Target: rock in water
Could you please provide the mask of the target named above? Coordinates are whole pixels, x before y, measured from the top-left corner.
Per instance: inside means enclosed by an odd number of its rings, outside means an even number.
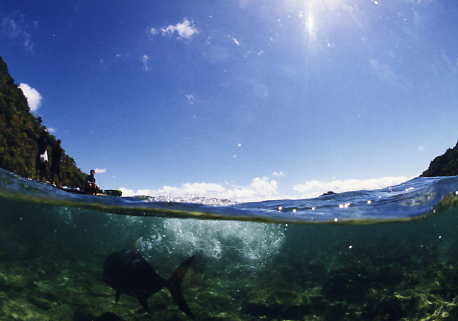
[[[165,280],[156,273],[152,267],[137,250],[124,250],[113,253],[106,258],[104,265],[103,280],[116,291],[116,302],[118,302],[121,294],[129,295],[137,298],[140,304],[150,313],[147,301],[148,297],[165,287],[169,289],[175,302],[184,313],[193,319],[193,315],[184,299],[181,288],[181,284],[188,269],[195,258],[195,255],[186,260],[178,267],[169,280]]]

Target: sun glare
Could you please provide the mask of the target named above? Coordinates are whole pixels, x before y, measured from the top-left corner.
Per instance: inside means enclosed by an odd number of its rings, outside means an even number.
[[[309,11],[306,21],[306,30],[309,37],[312,40],[316,38],[315,19],[312,11]]]
[[[305,31],[307,35],[310,40],[314,40],[317,38],[319,23],[319,15],[326,11],[331,11],[340,10],[347,11],[352,8],[343,0],[304,0],[302,5],[300,11],[299,17],[302,17],[302,10],[306,11],[304,25],[305,23]]]

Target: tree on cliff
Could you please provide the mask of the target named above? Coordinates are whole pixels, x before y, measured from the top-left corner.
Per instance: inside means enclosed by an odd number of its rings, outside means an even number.
[[[435,158],[430,164],[428,169],[422,173],[421,177],[449,176],[454,176],[458,175],[458,141],[456,145],[453,149],[451,148],[447,149],[447,151],[442,155]]]
[[[27,100],[22,91],[14,82],[8,71],[7,65],[0,56],[0,168],[6,169],[25,177],[37,178],[36,160],[38,156],[38,149],[40,137],[44,131],[48,145],[48,152],[52,153],[53,146],[57,146],[57,138],[47,132],[47,128],[43,125],[40,117],[35,117],[31,112]],[[69,186],[83,186],[85,175],[76,165],[74,159],[64,153],[61,162],[62,184]],[[52,166],[52,158],[51,157],[50,162]]]

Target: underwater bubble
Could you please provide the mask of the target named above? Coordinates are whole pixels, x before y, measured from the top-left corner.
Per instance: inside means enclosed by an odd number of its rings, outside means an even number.
[[[226,254],[237,255],[242,258],[254,261],[262,260],[278,251],[283,243],[286,233],[284,225],[270,225],[232,221],[223,222],[217,221],[188,220],[174,219],[168,219],[163,221],[163,225],[160,231],[153,229],[147,237],[142,238],[142,248],[156,253],[177,256],[187,256],[199,252],[207,257],[218,260],[222,259]],[[157,247],[158,240],[160,240],[160,247]]]

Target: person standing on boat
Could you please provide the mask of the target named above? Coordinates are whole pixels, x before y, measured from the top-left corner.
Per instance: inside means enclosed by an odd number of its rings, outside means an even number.
[[[45,150],[39,155],[38,160],[38,177],[41,182],[47,181],[48,177],[48,155],[46,147]]]
[[[61,147],[61,141],[57,140],[56,145],[52,147],[52,152],[51,173],[51,180],[56,186],[60,186],[61,185],[61,181],[60,172],[63,150]]]
[[[95,195],[100,189],[99,188],[96,184],[95,174],[95,170],[91,169],[93,170],[90,170],[90,174],[86,177],[85,190],[86,193],[89,194]]]
[[[42,130],[39,138],[37,144],[38,153],[37,154],[36,163],[37,177],[39,181],[44,181],[48,180],[48,158],[47,147],[48,143],[47,134],[44,129]]]

